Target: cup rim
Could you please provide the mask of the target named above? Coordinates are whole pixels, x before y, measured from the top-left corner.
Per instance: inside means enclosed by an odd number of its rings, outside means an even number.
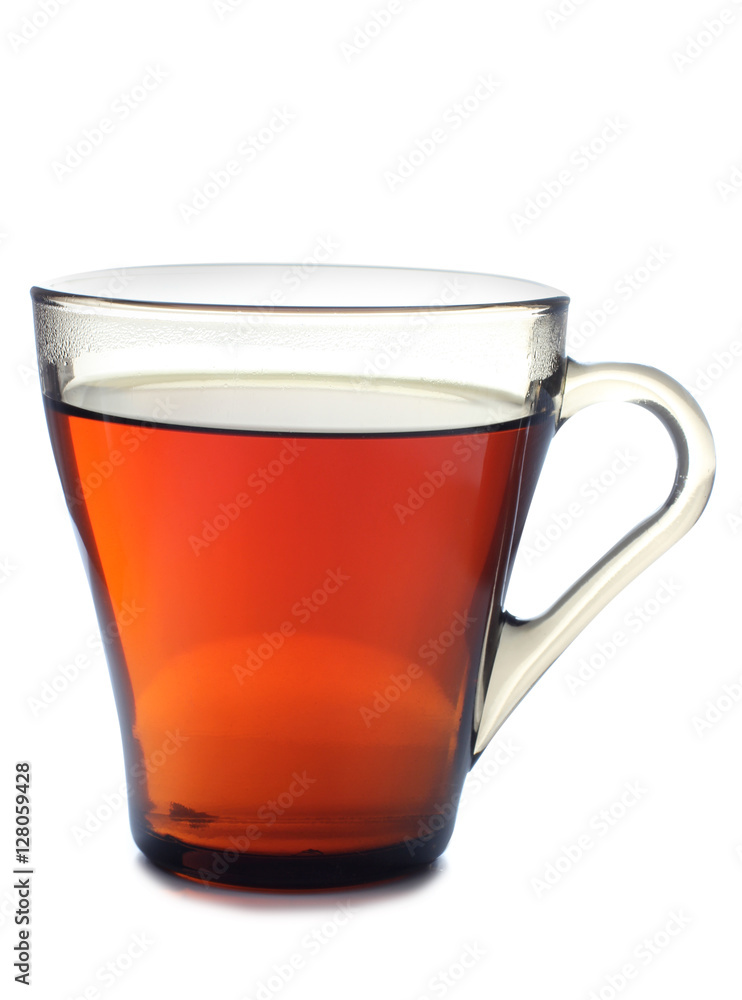
[[[199,273],[202,281],[219,270],[242,269],[254,273],[276,268],[286,274],[308,267],[307,263],[234,263],[164,264],[114,268],[70,274],[31,288],[31,297],[35,303],[51,303],[70,307],[97,307],[186,311],[253,312],[282,314],[323,313],[455,312],[476,309],[555,308],[569,304],[569,297],[557,288],[527,279],[483,272],[395,266],[313,263],[311,274],[318,270],[338,272],[337,277],[383,282],[385,276],[393,281],[431,279],[438,275],[443,280],[467,279],[476,286],[469,294],[454,302],[375,302],[310,302],[294,304],[252,301],[223,301],[224,296],[212,295],[213,301],[204,301],[188,279]],[[115,281],[125,286],[132,277],[160,280],[160,288],[165,288],[168,279],[179,278],[190,295],[149,294],[125,296],[112,291]],[[102,287],[102,291],[90,291],[95,287]]]

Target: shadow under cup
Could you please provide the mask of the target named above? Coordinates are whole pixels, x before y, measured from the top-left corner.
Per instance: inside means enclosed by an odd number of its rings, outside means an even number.
[[[462,784],[476,754],[484,691],[502,627],[504,595],[533,491],[557,421],[565,379],[564,332],[568,299],[554,289],[514,279],[445,272],[322,266],[289,299],[283,267],[264,264],[131,268],[113,292],[111,272],[75,276],[32,291],[42,386],[53,451],[89,577],[108,660],[123,738],[131,826],[136,843],[150,860],[179,875],[222,885],[283,888],[331,887],[380,880],[429,863],[443,851],[451,835]],[[285,304],[265,309],[276,287],[283,287]]]

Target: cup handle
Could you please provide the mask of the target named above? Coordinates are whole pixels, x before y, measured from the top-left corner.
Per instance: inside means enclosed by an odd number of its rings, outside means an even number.
[[[677,470],[674,485],[665,503],[621,539],[543,614],[524,621],[505,612],[491,668],[484,658],[477,686],[473,760],[477,758],[506,719],[533,685],[587,624],[630,582],[688,531],[703,511],[711,491],[715,469],[715,450],[710,428],[699,406],[686,390],[662,371],[641,365],[613,363],[583,364],[568,359],[557,430],[576,412],[597,402],[631,402],[651,410],[667,428],[676,448]]]

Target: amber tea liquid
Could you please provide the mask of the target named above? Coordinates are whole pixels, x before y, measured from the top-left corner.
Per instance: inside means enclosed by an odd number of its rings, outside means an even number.
[[[525,415],[522,408],[477,390],[435,390],[424,384],[369,384],[345,379],[290,380],[188,375],[71,383],[59,404],[45,399],[51,438],[68,505],[82,542],[108,656],[122,728],[134,839],[149,858],[173,871],[220,884],[294,888],[360,882],[427,863],[441,852],[453,828],[456,794],[471,763],[474,693],[490,608],[498,612],[537,477],[555,426],[552,412]]]

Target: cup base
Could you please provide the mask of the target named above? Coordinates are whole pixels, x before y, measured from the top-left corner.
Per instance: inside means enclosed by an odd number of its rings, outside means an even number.
[[[316,890],[359,886],[400,877],[419,871],[432,863],[445,849],[452,831],[449,827],[436,833],[428,840],[401,843],[378,849],[332,855],[314,852],[291,855],[274,855],[211,849],[181,841],[171,836],[162,836],[140,829],[133,831],[135,843],[147,858],[159,867],[172,873],[200,883],[221,887],[281,890]]]

